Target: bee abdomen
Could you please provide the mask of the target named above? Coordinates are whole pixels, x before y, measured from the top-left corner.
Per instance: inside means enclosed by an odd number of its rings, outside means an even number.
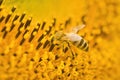
[[[85,40],[81,48],[81,49],[85,51],[88,51],[89,47],[88,48],[88,44]]]
[[[79,48],[81,48],[81,47],[84,43],[84,39],[82,39],[78,42],[80,43],[76,46]]]
[[[89,48],[87,42],[83,39],[79,40],[81,41],[75,41],[72,43],[76,46],[78,46],[76,47],[85,51],[88,51]]]

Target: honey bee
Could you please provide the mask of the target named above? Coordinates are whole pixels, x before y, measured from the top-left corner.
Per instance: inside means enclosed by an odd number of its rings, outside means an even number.
[[[90,50],[89,49],[89,47],[87,41],[81,36],[77,34],[77,32],[85,27],[85,25],[80,25],[82,26],[76,26],[76,27],[72,29],[72,31],[68,33],[63,33],[65,32],[61,31],[56,32],[53,38],[53,40],[60,41],[62,45],[63,42],[65,42],[69,44],[69,41],[71,43],[79,49],[86,51]]]

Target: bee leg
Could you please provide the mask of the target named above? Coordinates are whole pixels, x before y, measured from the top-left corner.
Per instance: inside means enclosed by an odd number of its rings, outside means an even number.
[[[73,59],[75,56],[73,50],[72,50],[70,45],[68,41],[64,41],[67,43],[71,53],[72,53]]]
[[[73,50],[71,48],[70,44],[68,43],[69,48],[72,54],[73,58],[75,57]]]

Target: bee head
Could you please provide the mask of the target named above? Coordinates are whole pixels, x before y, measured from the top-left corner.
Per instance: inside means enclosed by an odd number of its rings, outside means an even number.
[[[55,33],[54,38],[54,39],[58,40],[62,40],[60,39],[66,35],[61,31],[59,31]]]

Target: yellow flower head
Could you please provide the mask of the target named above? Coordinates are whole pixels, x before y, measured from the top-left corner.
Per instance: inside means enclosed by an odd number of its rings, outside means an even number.
[[[120,17],[119,13],[120,13],[120,0],[103,0],[99,1],[95,0],[33,0],[0,0],[0,80],[12,79],[15,80],[119,80],[120,75],[119,62],[120,57],[119,53],[120,47],[119,48],[120,43],[119,42],[120,32],[119,23]],[[84,29],[79,30],[78,31],[79,25],[85,25]],[[71,32],[72,29],[77,29],[76,33]],[[60,32],[62,34],[56,34]]]

